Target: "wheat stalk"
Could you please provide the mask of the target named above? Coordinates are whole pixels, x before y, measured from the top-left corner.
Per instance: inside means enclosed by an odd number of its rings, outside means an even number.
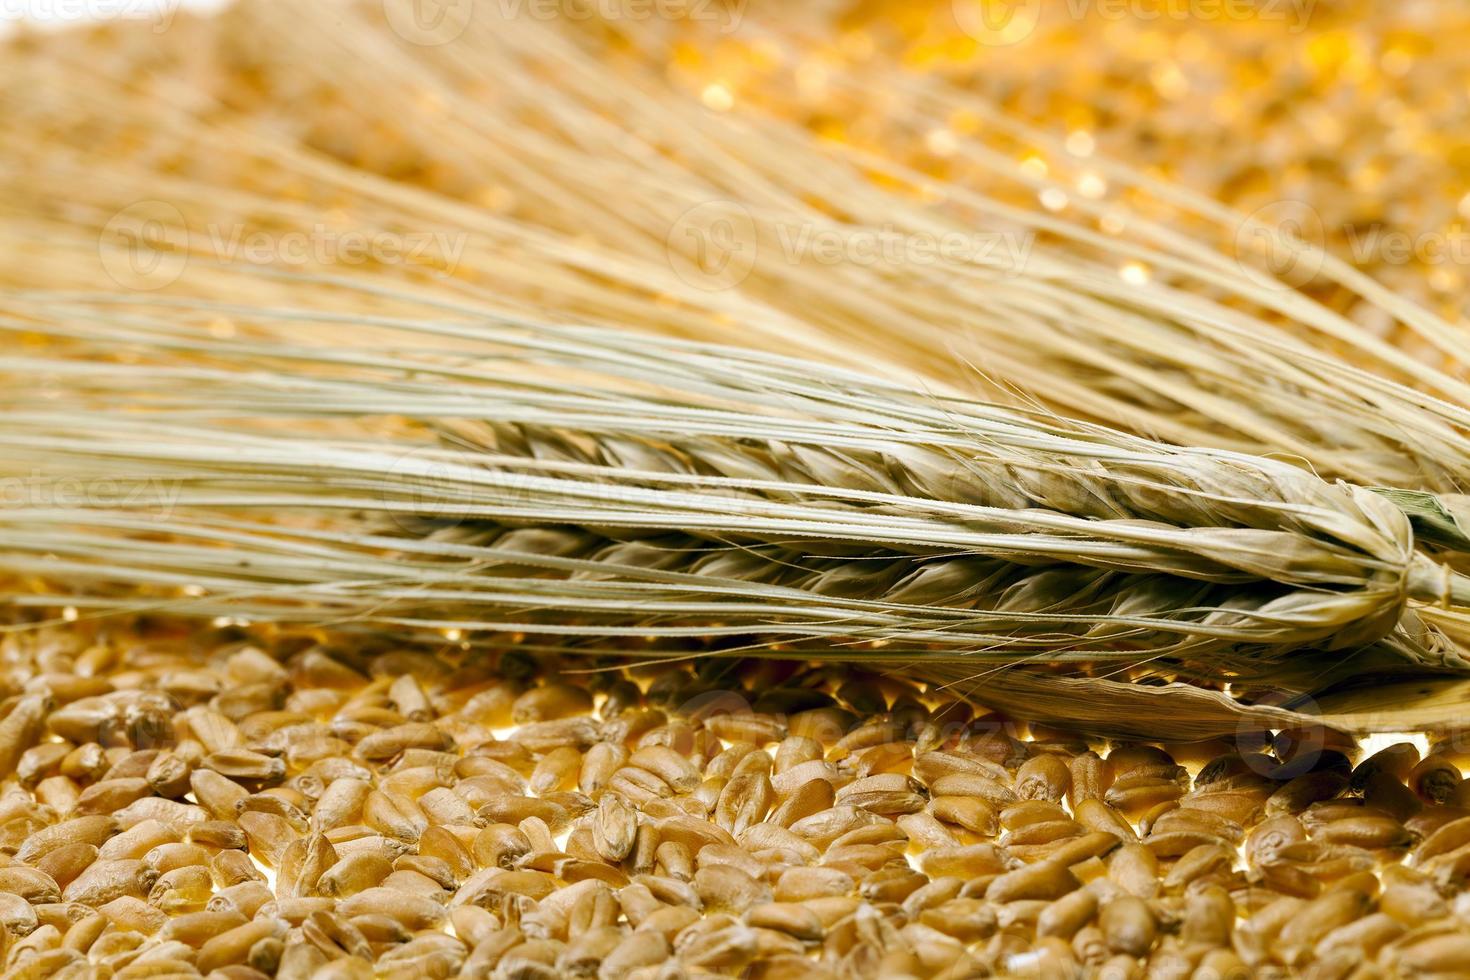
[[[46,146],[44,163],[11,176],[17,201],[88,200],[100,225],[123,203],[159,196],[188,212],[200,255],[202,217],[245,223],[267,213],[273,227],[300,227],[321,211],[240,186],[309,188],[323,201],[354,200],[367,227],[459,227],[473,234],[455,276],[421,296],[490,312],[523,311],[551,291],[563,316],[717,339],[739,323],[743,341],[857,362],[869,370],[898,365],[959,388],[971,362],[1068,414],[1098,418],[1181,443],[1293,454],[1325,474],[1364,483],[1454,493],[1470,465],[1470,389],[1456,377],[1423,363],[1298,292],[1281,287],[1133,205],[1072,195],[1065,215],[1044,214],[1003,189],[937,181],[874,153],[815,143],[803,132],[752,111],[735,120],[706,113],[635,65],[606,65],[591,59],[569,25],[478,16],[455,43],[423,49],[398,44],[370,7],[295,11],[288,18],[261,2],[240,6],[220,30],[247,39],[251,69],[284,87],[314,85],[346,99],[361,116],[409,126],[406,148],[453,172],[470,161],[523,203],[512,217],[389,181],[314,153],[247,115],[216,123],[217,107],[99,92],[43,56],[16,60],[14,91],[65,93],[69,109],[93,120],[128,119],[194,162],[188,178],[163,179],[147,159],[134,169],[109,158],[103,181],[87,151]],[[1023,269],[978,262],[837,267],[789,259],[775,243],[795,233],[936,235],[964,233],[977,221],[990,230],[1038,236]],[[761,244],[758,260],[739,287],[710,294],[681,281],[670,271],[669,233],[685,210],[721,200],[741,201]],[[964,111],[982,118],[1002,137],[1042,148],[1065,166],[1069,157],[1056,141],[929,77],[837,75],[833,82],[859,96],[890,87],[911,103],[916,128]],[[1452,327],[1307,246],[1286,244],[1323,261],[1323,272],[1451,356],[1458,350]],[[1188,193],[1091,157],[1114,185],[1230,230],[1246,220]],[[1071,190],[1062,178],[1030,175],[991,142],[960,138],[967,162],[1024,193]],[[375,67],[292,54],[328,34],[376,53]],[[1125,259],[1146,264],[1157,273],[1149,284],[1123,283],[1116,269]],[[443,123],[412,129],[418,99],[430,99]],[[17,98],[12,126],[35,128],[33,104]],[[798,25],[771,18],[766,38],[781,45]],[[49,274],[77,283],[78,262],[67,256]],[[475,96],[492,80],[514,80],[490,103]],[[1097,231],[1103,215],[1122,216],[1125,234]],[[873,172],[906,192],[874,187]],[[190,267],[191,281],[212,274],[203,264]],[[1342,362],[1339,348],[1377,375]],[[555,78],[554,89],[521,80]],[[120,94],[138,85],[122,76]]]
[[[273,84],[299,84],[301,64],[310,66],[318,84],[350,95],[361,117],[413,124],[422,97],[435,107],[405,149],[447,169],[486,174],[525,203],[511,215],[476,202],[475,187],[435,193],[374,175],[375,162],[352,156],[364,143],[320,154],[321,141],[288,128],[307,125],[305,112],[284,131],[257,111],[180,98],[177,79],[203,77],[225,91],[232,76],[184,51],[201,40],[206,50],[217,30],[205,26],[174,49],[157,87],[127,76],[131,54],[83,67],[121,82],[115,92],[66,72],[54,49],[19,52],[3,69],[14,166],[6,174],[6,205],[15,218],[4,230],[26,267],[9,273],[17,286],[92,291],[98,230],[120,206],[161,195],[188,213],[186,247],[196,251],[184,282],[189,294],[250,299],[249,306],[179,300],[175,291],[149,296],[7,296],[7,326],[23,332],[33,326],[40,299],[67,318],[94,318],[99,306],[108,309],[109,323],[130,328],[180,315],[180,334],[234,324],[237,317],[262,336],[307,325],[351,333],[373,313],[385,332],[413,332],[401,318],[443,315],[466,327],[452,346],[474,347],[478,325],[488,316],[544,315],[545,296],[556,296],[552,317],[655,329],[691,337],[723,337],[735,323],[761,345],[856,363],[870,370],[919,371],[948,393],[974,386],[954,351],[978,361],[988,374],[1026,385],[1046,403],[1171,439],[1253,451],[1287,452],[1311,462],[1321,473],[1441,492],[1458,489],[1466,468],[1464,386],[1455,377],[1426,368],[1364,330],[1291,291],[1282,293],[1166,225],[1129,215],[1130,235],[1100,237],[1086,219],[1047,217],[1001,193],[938,182],[869,153],[813,144],[804,134],[755,113],[736,120],[708,115],[640,69],[619,74],[584,57],[579,42],[559,25],[516,24],[516,32],[470,31],[463,43],[417,51],[394,44],[364,6],[343,18],[318,16],[318,7],[277,17],[268,5],[243,5],[219,33],[243,37],[253,69]],[[1310,561],[1242,570],[1239,555],[1182,553],[1151,541],[1151,553],[1130,539],[1124,570],[1117,539],[1090,542],[1089,560],[1106,567],[1068,569],[1072,577],[1009,568],[1025,551],[980,559],[952,557],[952,528],[965,511],[928,512],[919,527],[867,527],[859,542],[884,573],[899,582],[906,565],[959,566],[963,561],[1006,570],[985,581],[1003,593],[961,608],[969,640],[1001,640],[1063,657],[1107,638],[1133,648],[1119,659],[1229,655],[1237,670],[1265,661],[1282,677],[1279,654],[1332,619],[1361,623],[1363,636],[1381,635],[1406,594],[1424,601],[1457,598],[1455,582],[1427,558],[1411,556],[1413,540],[1397,518],[1352,490],[1348,515],[1333,513],[1329,540],[1353,522],[1373,527],[1370,544],[1355,531],[1351,554],[1331,583],[1271,578],[1285,568],[1298,577]],[[142,551],[148,520],[103,511],[35,508],[7,524],[31,554],[15,568],[41,569],[71,541],[77,576],[97,569],[98,558],[122,559],[107,570],[114,580],[183,584],[200,568],[216,569],[223,539],[256,549],[278,580],[241,581],[237,570],[221,569],[220,588],[235,586],[240,599],[282,616],[300,597],[291,593],[309,587],[320,610],[333,602],[318,563],[337,572],[366,559],[382,574],[361,588],[380,597],[404,586],[376,544],[342,547],[338,532],[354,537],[381,529],[340,523],[335,507],[360,504],[382,513],[407,513],[449,492],[454,521],[498,562],[493,545],[508,533],[498,522],[526,515],[475,511],[485,496],[479,475],[453,481],[452,492],[440,477],[443,467],[481,468],[485,455],[431,450],[432,471],[410,480],[394,470],[395,458],[359,456],[339,474],[341,482],[318,487],[302,453],[287,453],[264,480],[252,477],[247,496],[219,455],[242,435],[198,418],[236,410],[281,423],[307,415],[318,447],[327,445],[320,432],[353,453],[396,444],[363,445],[360,417],[382,412],[387,405],[438,418],[484,408],[434,398],[444,392],[312,390],[313,401],[291,407],[266,385],[234,392],[238,402],[157,401],[156,417],[187,445],[189,440],[217,439],[206,475],[184,451],[164,469],[182,480],[193,508],[172,529],[197,537]],[[892,496],[894,473],[884,453],[896,441],[911,467],[916,440],[939,448],[919,474],[971,477],[973,447],[950,423],[965,407],[906,404],[897,419],[865,417],[868,387],[841,394],[805,389],[798,415],[822,406],[821,427],[770,422],[768,404],[740,418],[771,449],[754,453],[733,428],[698,433],[699,440],[737,440],[721,449],[720,466],[703,459],[692,483],[678,483],[665,471],[654,488],[661,507],[676,499],[663,492],[706,496],[776,494],[784,505],[795,481],[803,497],[800,519],[825,519],[810,508],[866,509],[878,500],[805,488],[856,476]],[[711,295],[672,276],[665,238],[683,210],[715,200],[743,201],[767,247],[791,228],[863,234],[890,225],[908,234],[967,230],[978,217],[993,227],[1039,234],[1034,262],[1017,278],[1012,269],[953,262],[938,268],[829,268],[771,259],[768,252],[738,288]],[[342,291],[313,275],[310,290],[286,278],[249,277],[211,261],[213,245],[199,234],[199,217],[278,230],[307,227],[326,210],[342,206],[359,228],[467,229],[473,236],[452,277],[431,281],[407,269],[336,270],[355,288]],[[762,602],[767,612],[813,627],[823,608],[816,595],[847,619],[804,636],[912,636],[916,624],[891,610],[857,607],[821,593],[864,575],[824,537],[824,552],[805,539],[730,545],[725,540],[749,529],[712,523],[698,540],[710,562],[739,563],[755,550],[765,553],[753,572],[747,563],[706,613],[729,612],[734,599]],[[592,497],[622,485],[604,457],[588,458],[585,440],[653,462],[652,442],[687,467],[686,434],[624,418],[577,430],[601,407],[499,398],[495,409],[532,413],[494,427],[494,440],[518,441],[511,469],[578,481]],[[87,459],[81,416],[56,412],[17,416],[14,463],[55,464],[60,475],[103,472]],[[197,365],[171,378],[160,368],[86,382],[97,397],[151,398],[171,385],[227,384],[242,351],[187,349],[216,358],[218,373],[197,372]],[[1452,355],[1441,323],[1328,261],[1327,271]],[[323,543],[284,536],[278,527],[235,516],[238,510],[289,505],[304,515],[333,514]],[[1007,479],[1027,475],[1025,504],[1056,492],[1073,504],[1073,475],[1053,484],[1055,473],[1030,458],[986,457]],[[1453,644],[1421,641],[1401,628],[1373,649],[1408,662],[1454,666]],[[1421,533],[1437,529],[1457,543],[1454,500],[1397,497]],[[956,92],[904,79],[913,86],[916,121],[931,121],[958,106],[989,113]],[[132,440],[132,455],[107,461],[129,477],[163,473],[142,429],[113,430]],[[1146,184],[1117,169],[1108,176],[1227,223],[1236,219],[1161,184]],[[965,152],[1029,192],[1062,184],[1017,173],[1012,163],[967,142]],[[374,50],[378,65],[368,73],[323,51],[312,38],[339,36],[362,50]],[[1122,520],[1154,477],[1128,473],[1124,508],[1080,509],[1085,520]],[[96,134],[117,131],[125,141],[145,131],[154,144],[142,159],[126,160]],[[1117,613],[1142,584],[1168,594],[1136,623]],[[1116,261],[1146,262],[1169,279],[1140,288],[1116,277]],[[1262,620],[1263,597],[1278,589],[1305,604],[1280,621]],[[8,361],[10,371],[69,373],[67,385],[88,374],[50,359]],[[41,124],[35,112],[59,110],[75,130],[47,129],[58,138],[30,143]],[[869,427],[858,445],[830,453],[831,425]],[[546,609],[547,578],[579,574],[543,561],[529,587]],[[1087,601],[1053,613],[1061,582],[1088,584]],[[1219,517],[1202,505],[1148,513],[1187,524]],[[811,380],[800,365],[777,377],[762,376],[763,393]],[[1008,600],[1044,601],[1066,636],[1047,635],[1049,622]],[[1273,499],[1231,530],[1272,528]],[[229,616],[242,609],[215,594],[188,604]],[[337,616],[372,619],[361,595],[331,609]],[[1344,595],[1357,595],[1387,618],[1357,619]],[[907,485],[880,506],[909,506],[922,497]],[[788,439],[807,453],[799,463],[820,465],[809,473],[784,458]],[[1383,378],[1335,359],[1337,347],[1373,366]],[[1063,440],[1097,438],[1096,432],[1057,422]],[[616,573],[643,588],[647,570],[638,563]],[[1308,521],[1305,537],[1318,549],[1325,524]],[[602,555],[594,531],[582,531],[578,546]],[[94,521],[93,534],[74,538],[67,522]],[[268,324],[252,320],[250,309],[277,303]],[[419,554],[431,572],[444,571],[440,552]],[[458,424],[443,426],[453,438],[483,438]],[[1051,420],[1014,412],[1021,425],[1047,427]],[[475,86],[498,83],[501,96],[489,102]],[[1460,611],[1422,610],[1452,626]],[[558,495],[556,517],[582,513]],[[1164,558],[1167,572],[1130,570]],[[461,384],[474,374],[461,371],[436,376]],[[275,57],[303,44],[312,57]],[[869,178],[874,173],[900,189],[880,190]],[[1384,378],[1423,384],[1429,396]],[[1186,595],[1206,604],[1202,610],[1179,605]],[[524,79],[556,78],[552,91]],[[566,451],[568,424],[582,436]],[[53,199],[75,203],[59,217]],[[64,446],[44,448],[47,438],[62,435]],[[303,304],[333,315],[300,315]],[[1343,633],[1337,642],[1352,649],[1357,638]],[[145,330],[130,343],[157,343]],[[23,93],[48,92],[46,106]],[[121,602],[114,596],[94,600],[102,608]],[[860,95],[886,80],[853,86]],[[644,412],[664,411],[665,402],[643,405]],[[877,604],[893,598],[870,594],[861,600]],[[1160,485],[1178,491],[1177,473]],[[901,425],[910,439],[895,438],[892,427]],[[556,460],[536,454],[556,445]],[[169,177],[155,165],[168,156]]]
[[[865,541],[856,552],[791,539],[751,545],[754,528],[728,517],[717,536],[687,534],[688,487],[703,485],[721,506],[756,492],[790,497],[812,473],[753,474],[779,458],[784,468],[816,465],[815,447],[869,442],[874,428],[827,421],[856,395],[870,418],[904,417],[924,439],[980,418],[1035,443],[1119,454],[1097,429],[1041,426],[1015,412],[903,396],[894,387],[798,364],[694,346],[668,352],[585,331],[538,330],[527,338],[498,327],[496,359],[445,357],[417,348],[405,365],[375,350],[291,350],[278,344],[201,343],[187,331],[72,327],[66,339],[96,345],[92,352],[178,349],[179,362],[147,367],[59,359],[11,359],[5,369],[58,383],[79,402],[134,403],[139,419],[71,415],[10,413],[5,440],[12,466],[45,465],[52,476],[111,474],[118,502],[128,500],[128,478],[148,486],[180,485],[176,513],[159,520],[147,498],[119,508],[37,509],[8,515],[3,534],[9,571],[104,587],[66,601],[96,612],[151,611],[427,631],[523,632],[612,643],[575,649],[639,657],[692,655],[711,635],[737,641],[717,651],[891,664],[1023,716],[1081,723],[1100,733],[1194,738],[1253,726],[1318,723],[1317,716],[1238,702],[1212,688],[1227,678],[1294,698],[1367,673],[1381,677],[1412,670],[1464,670],[1455,646],[1396,632],[1371,648],[1281,656],[1293,647],[1287,620],[1258,603],[1259,584],[1216,586],[1168,575],[1107,572],[1068,564],[1040,568],[906,547],[894,555]],[[778,457],[758,439],[665,441],[605,420],[592,431],[504,422],[491,428],[493,446],[473,451],[312,439],[293,447],[278,423],[375,410],[394,414],[412,404],[458,442],[487,433],[448,416],[482,418],[486,386],[535,404],[552,397],[559,413],[647,418],[651,410],[679,415],[659,426],[783,427]],[[486,465],[595,484],[595,505],[579,496],[577,518],[622,526],[629,515],[607,505],[608,467],[636,458],[647,471],[620,474],[641,488],[661,480],[683,488],[674,511],[660,499],[657,537],[567,525],[568,513],[547,527],[538,508],[565,495],[535,496],[538,522],[514,528],[486,519],[527,505],[522,483],[503,501],[484,482]],[[608,388],[525,385],[535,364],[602,377]],[[691,405],[627,395],[650,376],[699,391]],[[708,471],[711,458],[742,471],[735,497]],[[265,432],[199,426],[198,421],[246,414]],[[824,521],[838,501],[880,499],[879,491],[857,491],[823,501]],[[324,525],[305,527],[281,514],[327,512]],[[379,378],[371,384],[338,376],[344,363]],[[345,507],[375,512],[365,528],[346,518]],[[731,405],[755,400],[762,413],[734,417]],[[1077,674],[1034,673],[1037,663],[1064,665]],[[521,369],[518,382],[504,382],[501,358]],[[16,597],[23,603],[55,606],[52,595]],[[816,414],[822,442],[797,420]],[[1147,708],[1137,715],[1093,707],[1104,704]],[[849,476],[860,457],[850,450],[840,455]],[[232,516],[268,508],[274,521]],[[1371,730],[1376,722],[1356,712],[1351,725]],[[1204,683],[1138,686],[1153,678]],[[1261,614],[1277,632],[1263,645]],[[906,430],[884,427],[875,436],[888,441]],[[404,469],[398,449],[425,466]],[[393,534],[370,532],[396,516]],[[98,450],[122,467],[97,466]]]
[[[419,336],[416,347],[400,350],[213,339],[109,311],[103,297],[79,323],[80,304],[61,304],[50,327],[38,302],[25,328],[84,346],[88,359],[7,357],[5,371],[56,380],[46,402],[12,405],[0,434],[9,467],[127,486],[172,485],[180,512],[230,514],[260,508],[392,514],[467,522],[463,540],[354,534],[345,521],[302,541],[248,522],[218,525],[251,551],[251,575],[230,580],[231,553],[155,542],[124,546],[97,536],[57,541],[68,520],[138,533],[151,522],[62,509],[12,514],[5,539],[14,571],[39,572],[36,555],[110,556],[101,578],[181,584],[191,566],[238,602],[253,580],[290,604],[320,592],[331,615],[372,618],[385,601],[400,624],[404,607],[542,609],[574,618],[547,631],[686,635],[700,630],[747,632],[779,616],[778,633],[924,641],[972,648],[1009,644],[1008,659],[1053,649],[1136,659],[1140,649],[1194,656],[1248,645],[1356,647],[1389,633],[1406,600],[1466,602],[1467,581],[1416,552],[1403,514],[1374,494],[1324,483],[1287,464],[1217,451],[1180,449],[980,403],[938,399],[833,369],[725,348],[661,342],[588,329],[482,324],[472,328],[380,318],[373,326]],[[413,455],[415,442],[349,440],[287,430],[286,420],[413,418],[473,447]],[[499,535],[516,527],[555,529],[565,537],[544,554],[500,546]],[[559,580],[477,578],[472,570],[505,562],[513,549],[516,564],[563,574]],[[256,312],[259,319],[343,324],[356,318],[289,310]],[[707,579],[663,575],[693,554],[696,577],[715,567],[740,571]],[[211,525],[167,520],[153,530],[205,538]],[[160,364],[117,363],[109,353],[143,350]],[[126,399],[133,412],[99,419],[96,406]],[[618,542],[628,537],[673,536],[643,551]],[[492,628],[471,613],[461,626]]]

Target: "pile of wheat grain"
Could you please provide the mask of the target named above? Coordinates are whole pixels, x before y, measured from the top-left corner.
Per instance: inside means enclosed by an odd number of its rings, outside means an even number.
[[[451,641],[432,653],[396,649],[389,637],[322,643],[308,633],[197,631],[119,624],[24,633],[3,644],[16,705],[0,726],[0,754],[17,779],[0,798],[1,900],[9,977],[411,978],[424,976],[653,978],[674,975],[763,977],[1194,976],[1453,977],[1470,968],[1470,947],[1457,909],[1470,824],[1463,739],[1364,747],[1316,728],[1292,728],[1249,745],[1105,743],[987,713],[893,675],[817,665],[721,660],[620,670],[616,660],[529,654],[510,645],[470,652]]]

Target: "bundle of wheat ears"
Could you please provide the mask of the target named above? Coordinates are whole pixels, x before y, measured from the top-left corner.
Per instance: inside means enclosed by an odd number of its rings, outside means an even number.
[[[1048,676],[1062,703],[1131,682],[1181,714],[1076,720],[1094,731],[1231,730],[1269,690],[1272,711],[1369,678],[1426,673],[1454,692],[1467,625],[1470,510],[1456,492],[1470,459],[1460,328],[1379,285],[1315,245],[1053,136],[933,73],[828,66],[824,87],[901,99],[918,128],[961,111],[981,123],[944,138],[973,176],[943,181],[891,153],[815,136],[780,108],[773,78],[737,108],[719,84],[689,92],[659,72],[712,22],[522,16],[484,4],[429,29],[404,3],[281,5],[261,0],[152,35],[142,27],[14,41],[6,65],[6,232],[25,263],[8,267],[5,462],[23,505],[5,510],[5,557],[18,607],[80,608],[487,636],[504,631],[593,651],[640,637],[639,655],[782,655],[913,665],[925,678],[1065,723],[1068,711],[1007,690]],[[784,66],[821,26],[800,15],[744,8],[741,39]],[[1400,728],[1406,705],[1387,703],[1362,728]],[[1230,709],[1198,722],[1196,688]],[[1308,267],[1312,290],[1271,274]],[[1210,228],[1236,231],[1229,252],[1212,243]],[[1369,307],[1399,333],[1362,325]]]
[[[4,565],[18,575],[59,577],[77,586],[143,586],[143,597],[76,596],[76,605],[396,628],[681,641],[689,636],[738,638],[721,653],[814,656],[942,664],[940,676],[1069,663],[1116,675],[1295,688],[1298,668],[1281,664],[1307,655],[1312,685],[1392,670],[1452,671],[1464,664],[1450,639],[1407,605],[1470,605],[1470,579],[1416,547],[1410,520],[1387,495],[1322,480],[1294,464],[1224,451],[1173,447],[1054,417],[921,393],[810,363],[728,348],[594,329],[477,320],[459,324],[179,301],[176,324],[138,315],[104,297],[13,301],[15,329],[72,353],[6,358],[4,371],[53,381],[45,401],[12,406],[1,438],[14,478],[44,473],[46,486],[105,488],[77,506],[31,506],[6,515]],[[374,346],[316,345],[283,339],[351,325],[392,339]],[[235,338],[202,337],[190,319],[229,315]],[[649,643],[640,656],[690,656],[686,646]]]

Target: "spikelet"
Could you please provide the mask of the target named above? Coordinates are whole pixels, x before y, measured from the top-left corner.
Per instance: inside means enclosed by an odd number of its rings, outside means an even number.
[[[135,222],[167,228],[166,274],[178,249],[194,286],[208,284],[222,255],[263,234],[267,244],[324,234],[330,242],[383,234],[412,254],[386,263],[326,262],[333,274],[391,282],[425,304],[541,317],[551,296],[557,318],[750,344],[886,372],[950,392],[974,391],[977,369],[1068,416],[1094,419],[1168,441],[1295,457],[1324,477],[1439,494],[1458,493],[1470,468],[1470,393],[1458,330],[1323,251],[1201,197],[1092,155],[1081,161],[1054,137],[935,77],[880,63],[831,68],[828,84],[846,100],[900,99],[912,122],[886,156],[819,140],[791,123],[776,79],[728,113],[710,112],[660,73],[674,39],[612,20],[590,24],[516,17],[483,2],[446,43],[414,43],[393,30],[410,0],[325,6],[253,0],[212,21],[178,23],[165,43],[116,31],[120,51],[95,69],[117,73],[115,92],[69,70],[80,42],[52,40],[8,61],[5,110],[19,165],[0,178],[18,213],[5,232],[18,249],[49,239],[22,269],[24,286],[157,287],[157,275],[127,278]],[[1259,241],[1285,254],[1435,351],[1438,364],[1408,353],[1273,275],[1237,246]],[[904,140],[958,115],[984,122],[980,135],[953,134],[965,177],[938,181],[903,162]],[[776,50],[799,50],[810,17],[762,7],[759,28]],[[731,263],[709,273],[697,261],[719,223],[735,233]],[[224,122],[215,104],[151,97],[149,86],[211,90],[232,107]],[[1112,192],[1099,200],[1068,192],[1081,167],[1104,175]],[[1045,175],[1018,165],[1014,147],[1033,147],[1055,162]],[[316,57],[339,43],[374,56],[367,61]],[[1059,215],[1035,207],[1036,194],[1051,192],[1070,202]],[[428,189],[381,176],[394,170],[420,174]],[[963,250],[914,252],[917,244],[968,243]],[[153,162],[159,154],[181,162],[162,180]],[[1148,282],[1121,279],[1121,267],[1152,270]],[[825,259],[814,242],[838,242],[838,261]],[[150,152],[135,153],[135,133],[150,132]],[[1470,547],[1470,535],[1456,526],[1448,543]],[[1415,511],[1421,533],[1445,530]],[[35,131],[56,132],[56,143],[29,140]],[[619,43],[642,57],[617,57]]]
[[[199,584],[253,618],[275,615],[504,631],[677,637],[703,633],[882,640],[967,649],[976,662],[1034,658],[1130,660],[1175,655],[1184,670],[1203,670],[1309,645],[1356,649],[1390,634],[1408,599],[1447,604],[1470,600],[1466,579],[1416,551],[1408,519],[1380,495],[1319,480],[1286,463],[1218,451],[1178,448],[983,403],[941,399],[813,364],[691,343],[662,343],[597,329],[487,323],[467,327],[377,318],[375,326],[405,335],[396,351],[312,345],[309,324],[353,319],[276,310],[260,319],[303,321],[300,343],[196,337],[181,323],[139,323],[100,300],[88,322],[58,316],[54,334],[86,356],[7,358],[4,370],[59,379],[45,397],[11,406],[0,432],[8,467],[47,475],[35,498],[45,504],[60,481],[114,488],[115,496],[90,507],[40,506],[8,512],[0,567],[34,575],[62,554],[58,574],[120,584]],[[443,448],[401,436],[344,440],[318,423],[346,419],[359,428],[442,433]],[[316,530],[241,516],[296,512],[332,515]],[[29,332],[45,332],[46,305],[36,303]]]

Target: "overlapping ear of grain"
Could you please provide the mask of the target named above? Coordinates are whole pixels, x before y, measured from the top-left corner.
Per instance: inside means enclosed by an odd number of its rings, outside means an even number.
[[[1010,666],[1085,663],[1218,687],[1228,681],[1291,688],[1300,669],[1320,688],[1398,659],[1399,672],[1455,668],[1453,645],[1409,614],[1405,602],[1464,604],[1469,580],[1417,547],[1409,519],[1384,495],[1322,481],[1283,461],[1150,442],[1090,425],[926,394],[810,363],[730,348],[535,323],[443,324],[375,317],[413,350],[393,355],[337,342],[313,323],[352,323],[352,316],[232,308],[243,336],[223,341],[191,334],[192,316],[224,308],[202,300],[135,327],[103,301],[23,301],[29,335],[49,334],[63,356],[21,358],[1,367],[54,375],[57,384],[7,414],[0,429],[10,468],[114,492],[69,508],[45,502],[6,513],[0,567],[73,585],[93,609],[164,601],[177,614],[612,639],[655,638],[645,655],[679,655],[690,637],[724,636],[741,649],[806,640],[795,656],[941,660],[980,672]],[[137,600],[96,593],[119,585],[149,590]],[[105,419],[99,409],[124,400],[132,411]],[[277,317],[301,320],[287,342]],[[344,441],[336,422],[362,433]],[[1304,649],[1314,666],[1291,664]]]
[[[993,78],[966,61],[923,72],[898,52],[935,58],[935,48],[892,29],[843,28],[891,57],[803,57],[832,26],[823,16],[757,5],[727,37],[719,20],[525,17],[481,3],[451,44],[417,45],[392,29],[411,2],[311,7],[255,0],[215,23],[180,20],[163,35],[122,31],[91,45],[54,40],[8,65],[11,92],[50,91],[47,102],[12,96],[8,118],[27,165],[4,176],[23,216],[17,241],[66,237],[83,246],[43,272],[57,282],[113,285],[93,257],[97,234],[116,247],[144,224],[196,258],[188,278],[206,280],[210,263],[263,235],[269,261],[281,261],[287,235],[341,240],[388,231],[402,247],[444,235],[410,262],[333,261],[334,274],[414,283],[421,299],[491,312],[537,313],[795,351],[969,391],[985,377],[1071,416],[1094,418],[1180,443],[1285,454],[1332,478],[1453,493],[1463,488],[1469,398],[1455,313],[1416,304],[1406,269],[1381,261],[1373,270],[1396,278],[1390,290],[1311,242],[1290,242],[1298,204],[1338,234],[1364,220],[1309,183],[1261,210],[1259,174],[1191,172],[1191,185],[1239,197],[1243,212],[1101,157],[1096,139],[1150,133],[1125,161],[1152,157],[1161,122],[1147,113],[1093,121],[1104,131],[1069,140],[976,93],[1004,97],[1020,71],[1025,91],[1065,81],[1027,71],[1018,51],[983,50]],[[736,283],[691,276],[681,248],[709,237],[702,221],[737,221],[751,266]],[[1387,10],[1316,11],[1323,47],[1371,23],[1401,38],[1415,17]],[[1357,205],[1389,224],[1412,187],[1418,210],[1452,213],[1459,195],[1434,196],[1410,183],[1389,197],[1369,192]],[[713,112],[699,99],[725,69],[741,77],[733,112]],[[1098,24],[1111,50],[1129,30],[1191,33],[1189,18],[1144,26],[1127,21]],[[845,112],[882,138],[836,140],[822,125]],[[1256,104],[1254,121],[1282,142],[1312,139]],[[1319,273],[1305,282],[1266,274],[1282,252]],[[973,240],[977,232],[1006,249],[919,249],[919,243]],[[1307,34],[1280,38],[1316,70],[1321,53]],[[213,99],[151,98],[151,87],[202,89]],[[832,240],[845,260],[832,263],[795,244]],[[865,260],[862,247],[897,240],[900,259]],[[1385,90],[1426,83],[1378,73]],[[168,184],[158,182],[156,159],[172,161]],[[1464,17],[1437,3],[1437,16],[1460,24]],[[1156,169],[1199,163],[1184,153]],[[928,148],[931,136],[952,149],[940,158]],[[122,87],[115,91],[90,83],[100,73]],[[27,286],[44,270],[36,260],[26,266]]]

